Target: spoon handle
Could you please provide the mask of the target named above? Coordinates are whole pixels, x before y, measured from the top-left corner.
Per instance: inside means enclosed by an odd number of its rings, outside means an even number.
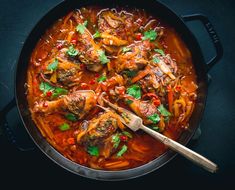
[[[141,129],[164,144],[170,148],[171,149],[185,157],[191,161],[205,169],[210,172],[214,173],[218,170],[218,166],[214,163],[201,155],[193,151],[179,143],[149,128],[143,125],[141,125],[140,128]]]

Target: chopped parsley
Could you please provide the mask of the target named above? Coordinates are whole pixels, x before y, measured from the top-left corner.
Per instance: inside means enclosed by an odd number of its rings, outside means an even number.
[[[125,145],[123,145],[121,149],[117,154],[117,157],[121,157],[127,150],[129,148]]]
[[[70,129],[70,128],[69,124],[65,123],[63,123],[63,124],[59,126],[59,129],[62,131],[66,131]]]
[[[87,151],[90,155],[95,156],[99,156],[99,151],[98,147],[94,146],[88,146]]]
[[[162,103],[158,108],[158,110],[161,114],[162,115],[166,117],[171,116],[171,114],[163,105]]]
[[[160,131],[160,128],[157,126],[151,126],[152,129],[158,132]]]
[[[131,51],[131,48],[129,47],[123,47],[122,50],[123,53]]]
[[[67,51],[67,54],[72,57],[74,57],[78,55],[79,53],[74,47],[72,44]]]
[[[124,131],[121,133],[130,138],[132,138],[132,134],[126,131]]]
[[[156,39],[157,35],[156,31],[152,30],[150,30],[145,32],[144,33],[144,37],[143,35],[142,40],[148,40],[149,38],[150,41],[154,41]]]
[[[125,102],[129,105],[134,102],[131,100],[125,100]]]
[[[58,97],[60,95],[64,95],[68,93],[68,90],[58,87],[55,87],[52,95],[53,98]]]
[[[155,49],[153,50],[163,56],[165,56],[165,54],[163,50],[161,49]]]
[[[107,77],[103,75],[104,76],[100,76],[97,80],[97,82],[104,82],[107,78]]]
[[[130,70],[126,70],[122,72],[124,73],[122,74],[126,74],[128,78],[129,77],[133,77],[136,76],[137,72],[138,71]]]
[[[153,115],[146,117],[155,124],[159,122],[160,120],[160,118],[158,114],[156,113],[153,114]]]
[[[165,122],[169,122],[170,118],[169,117],[165,117],[164,120]]]
[[[65,116],[65,118],[73,122],[76,122],[77,121],[77,117],[72,113],[67,113]]]
[[[107,63],[111,61],[106,57],[104,50],[103,52],[103,50],[99,50],[98,49],[99,59],[101,62],[101,64],[106,64]]]
[[[93,36],[94,40],[96,38],[100,38],[101,36],[100,32],[97,30]]]
[[[119,146],[120,142],[120,135],[118,134],[114,134],[112,137],[112,142],[114,143],[113,146],[115,148],[117,148]]]
[[[133,85],[128,88],[127,89],[127,94],[131,95],[132,96],[137,99],[140,99],[141,97],[141,89],[139,85],[133,84],[135,85]]]
[[[47,66],[47,70],[54,71],[57,69],[58,65],[58,59],[54,59],[54,61]]]
[[[39,86],[39,88],[43,93],[45,96],[47,92],[51,91],[52,93],[52,97],[54,98],[60,96],[58,95],[63,95],[68,93],[68,90],[58,87],[51,86],[49,83],[45,82],[41,82]]]
[[[160,59],[156,57],[154,57],[153,60],[154,63],[159,63],[160,61]]]
[[[88,21],[87,20],[82,24],[77,25],[76,30],[78,32],[81,34],[84,34]]]
[[[55,88],[48,83],[46,82],[41,82],[39,86],[39,88],[43,93],[45,96],[48,91],[53,91],[54,89]]]

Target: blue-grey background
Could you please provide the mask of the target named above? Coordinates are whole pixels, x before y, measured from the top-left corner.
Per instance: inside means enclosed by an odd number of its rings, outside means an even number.
[[[199,139],[190,143],[189,147],[212,160],[219,165],[219,170],[217,174],[211,174],[192,164],[185,159],[179,156],[160,169],[143,177],[128,181],[112,183],[89,180],[70,173],[56,165],[37,149],[29,152],[22,152],[18,150],[7,141],[5,135],[0,135],[0,157],[1,187],[5,182],[10,187],[15,185],[19,188],[22,186],[29,186],[30,182],[34,184],[33,186],[44,186],[45,188],[50,184],[55,189],[58,187],[74,185],[75,188],[83,189],[85,184],[87,189],[94,188],[124,188],[128,185],[133,184],[133,188],[143,184],[148,188],[152,188],[157,189],[171,187],[180,188],[187,187],[187,188],[207,186],[216,189],[225,185],[224,188],[228,189],[235,179],[235,77],[234,73],[235,69],[235,3],[231,0],[224,1],[220,0],[160,0],[175,11],[178,15],[182,15],[194,13],[203,13],[208,16],[215,28],[220,38],[224,48],[224,55],[217,65],[214,66],[210,72],[212,79],[209,89],[207,102],[205,112],[201,124],[202,133]],[[31,29],[35,24],[47,11],[61,1],[59,0],[0,0],[0,110],[14,97],[14,71],[19,53],[23,43]],[[190,27],[197,37],[203,50],[206,60],[214,55],[213,47],[207,34],[201,25],[197,22],[189,23]],[[22,127],[15,109],[11,114],[8,119],[13,128]],[[25,134],[18,138],[28,137]],[[189,187],[184,183],[191,184]]]

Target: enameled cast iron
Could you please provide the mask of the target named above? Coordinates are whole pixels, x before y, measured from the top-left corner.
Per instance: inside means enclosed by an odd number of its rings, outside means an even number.
[[[106,7],[126,6],[140,8],[144,9],[157,17],[159,17],[176,29],[176,30],[184,41],[191,52],[197,76],[198,87],[198,96],[194,112],[190,120],[190,126],[180,137],[179,142],[185,145],[191,138],[198,127],[202,116],[205,105],[208,85],[207,82],[207,73],[222,56],[223,50],[218,37],[213,27],[207,18],[207,17],[201,14],[197,14],[182,16],[178,16],[170,9],[158,1],[152,0],[145,1],[135,0],[134,2],[126,0],[74,0],[68,0],[60,3],[46,14],[35,26],[28,36],[24,44],[19,57],[15,77],[15,97],[1,112],[1,123],[7,128],[6,113],[16,104],[23,123],[28,133],[36,145],[52,160],[62,167],[76,174],[86,177],[101,180],[122,180],[137,177],[148,173],[161,167],[173,158],[177,154],[170,150],[154,160],[146,164],[136,168],[118,171],[108,171],[92,169],[73,162],[64,157],[58,152],[44,139],[32,120],[28,106],[25,91],[26,93],[25,82],[26,84],[27,68],[31,53],[40,37],[44,34],[45,30],[57,20],[70,11],[74,9],[89,5],[98,5]],[[192,20],[198,20],[202,22],[212,40],[217,54],[207,63],[205,63],[200,47],[196,39],[184,22]]]

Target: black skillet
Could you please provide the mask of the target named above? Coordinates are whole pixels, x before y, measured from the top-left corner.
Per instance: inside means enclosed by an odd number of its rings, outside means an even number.
[[[89,5],[100,5],[104,7],[127,6],[131,7],[142,8],[154,15],[163,19],[167,23],[174,27],[186,44],[192,54],[194,66],[196,70],[198,86],[198,96],[195,109],[190,120],[190,127],[179,137],[179,142],[186,145],[191,138],[198,127],[204,111],[207,94],[208,82],[207,73],[218,61],[222,57],[223,51],[220,41],[212,25],[209,21],[207,17],[201,14],[197,14],[182,16],[178,16],[170,9],[161,3],[154,0],[149,0],[144,2],[139,0],[132,1],[124,0],[118,0],[114,1],[106,0],[86,0],[82,1],[74,0],[70,0],[66,1],[63,1],[47,13],[35,26],[28,36],[24,44],[19,57],[15,77],[15,97],[1,112],[1,125],[3,125],[9,130],[6,120],[6,113],[16,105],[22,121],[26,130],[34,142],[49,158],[62,167],[76,174],[86,177],[101,180],[122,180],[137,177],[148,173],[161,167],[173,158],[177,154],[170,150],[154,160],[146,164],[136,168],[118,171],[111,171],[97,170],[86,167],[73,162],[64,157],[58,152],[44,139],[32,120],[28,107],[26,96],[26,86],[25,88],[27,68],[31,53],[40,37],[41,37],[47,28],[55,21],[63,16],[70,11],[74,9]],[[192,21],[195,20],[201,21],[209,35],[216,51],[216,55],[211,60],[206,63],[203,57],[202,52],[196,39],[185,23],[187,21]]]

